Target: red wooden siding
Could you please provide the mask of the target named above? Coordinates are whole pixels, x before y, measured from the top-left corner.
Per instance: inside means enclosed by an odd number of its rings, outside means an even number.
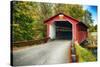
[[[47,25],[47,38],[49,38],[49,32],[50,30],[49,29],[50,25],[48,23]]]
[[[82,25],[78,24],[77,27],[77,39],[79,43],[84,42],[82,41],[86,40],[87,36],[87,28]]]

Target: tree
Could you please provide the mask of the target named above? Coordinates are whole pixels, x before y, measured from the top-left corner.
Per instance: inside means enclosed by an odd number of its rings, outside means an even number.
[[[40,21],[42,22],[47,19],[52,15],[52,7],[51,9],[52,5],[53,4],[47,3],[40,3],[37,5],[41,8],[39,8],[40,12],[39,10]]]
[[[84,13],[83,12],[82,6],[80,5],[78,5],[74,4],[76,5],[68,4],[55,4],[55,9],[54,7],[55,13],[63,13],[72,17],[76,19],[81,20],[83,16]]]
[[[85,10],[84,13],[83,20],[82,21],[89,26],[93,26],[93,22],[92,15],[88,10]]]
[[[12,19],[13,23],[12,24],[12,28],[13,36],[12,37],[14,42],[17,41],[27,40],[31,40],[35,37],[35,33],[38,31],[34,30],[33,29],[35,24],[37,23],[38,25],[39,21],[38,23],[39,17],[37,9],[38,10],[37,6],[38,7],[37,3],[29,2],[17,1],[13,1],[12,4],[12,10],[13,8],[12,13]]]
[[[94,28],[95,30],[96,33],[97,31],[97,23]]]

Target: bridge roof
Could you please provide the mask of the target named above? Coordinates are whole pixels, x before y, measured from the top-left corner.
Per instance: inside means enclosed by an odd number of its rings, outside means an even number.
[[[44,21],[44,23],[46,23],[51,20],[52,20],[56,17],[60,15],[64,15],[64,16],[73,20],[77,22],[79,22],[79,21],[69,16],[64,14],[65,13],[60,13],[56,15],[55,15]]]
[[[65,13],[60,13],[56,15],[55,15],[44,21],[44,23],[48,23],[50,21],[54,19],[60,15],[62,15],[76,22],[78,23],[76,24],[80,24],[88,28],[88,26],[82,22],[78,21],[80,20],[74,19],[74,18],[64,14]]]

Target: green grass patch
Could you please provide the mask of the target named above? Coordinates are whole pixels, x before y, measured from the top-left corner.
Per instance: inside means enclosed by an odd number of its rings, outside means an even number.
[[[81,62],[89,62],[96,61],[96,57],[92,54],[92,52],[82,47],[77,43],[76,45],[75,43],[76,53],[78,57],[78,61]]]

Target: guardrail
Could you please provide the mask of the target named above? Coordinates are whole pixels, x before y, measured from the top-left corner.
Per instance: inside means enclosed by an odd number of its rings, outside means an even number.
[[[76,53],[76,49],[74,43],[71,43],[70,50],[70,63],[78,62],[78,57]]]
[[[35,40],[31,40],[23,41],[13,42],[12,44],[13,48],[14,46],[17,47],[30,46],[36,44],[46,43],[50,38],[45,38],[43,39]]]

